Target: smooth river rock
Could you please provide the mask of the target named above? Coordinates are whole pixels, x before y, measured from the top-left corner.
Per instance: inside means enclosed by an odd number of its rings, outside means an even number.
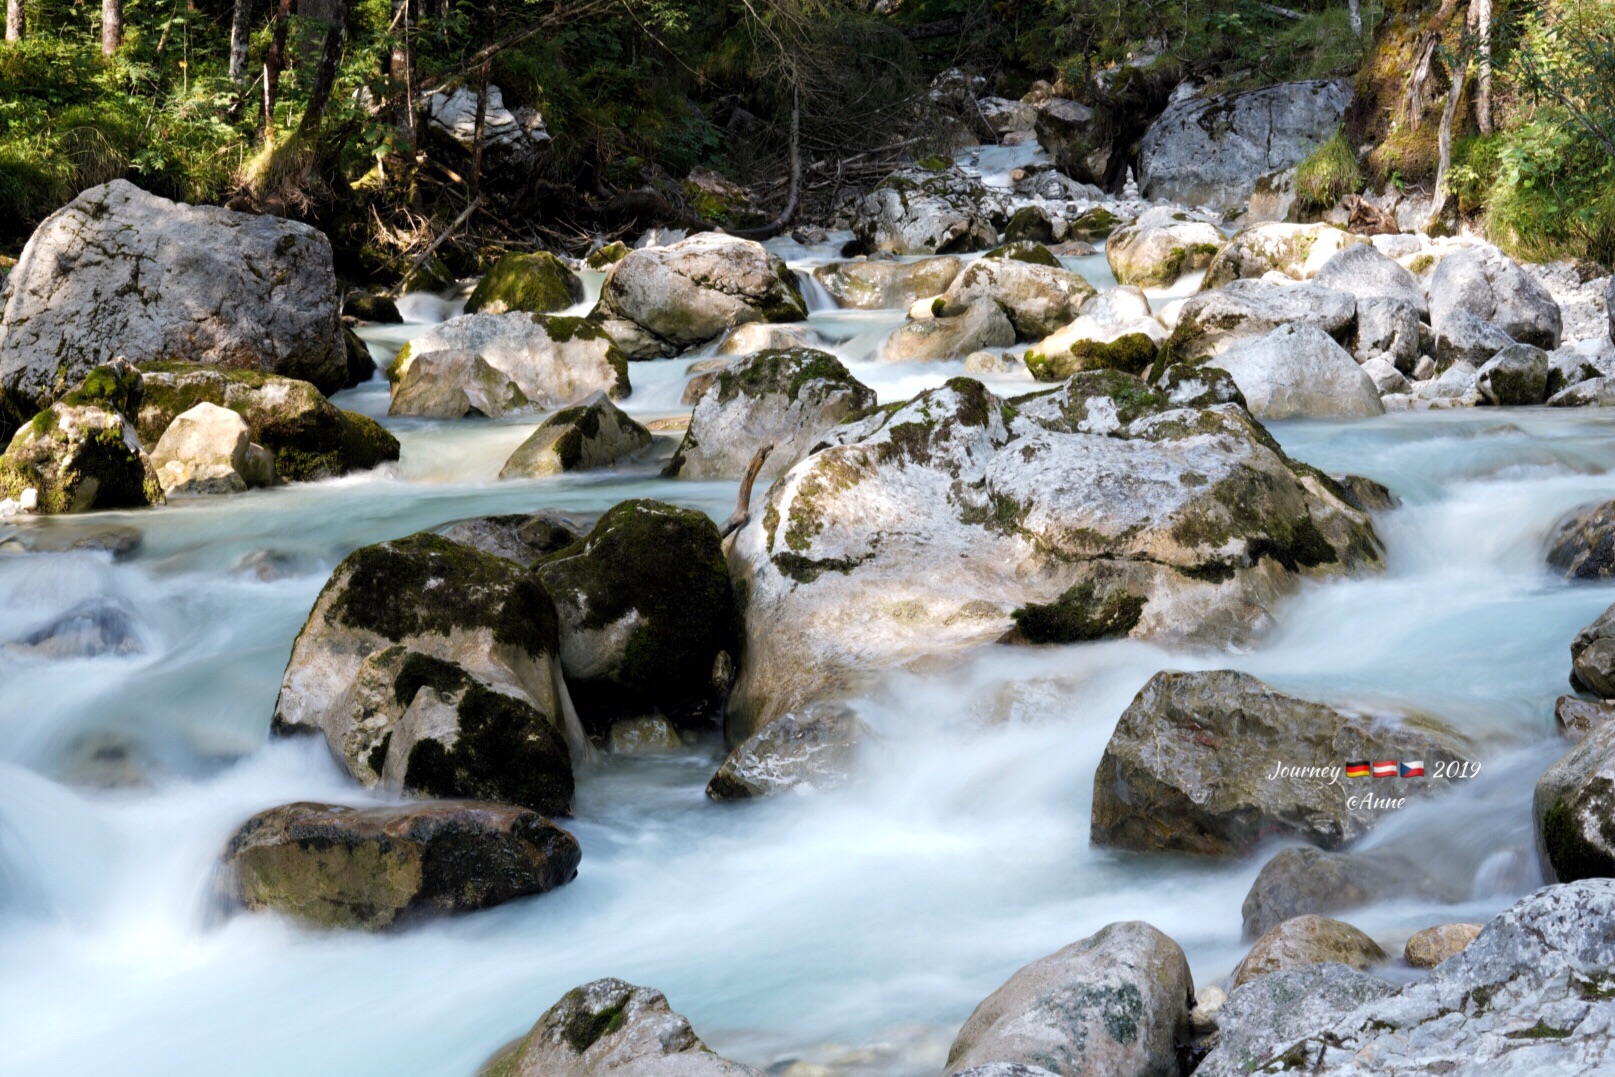
[[[1543,877],[1551,882],[1570,882],[1585,878],[1615,876],[1615,725],[1604,723],[1596,726],[1543,774],[1535,786],[1533,801],[1536,841]]]
[[[942,294],[959,274],[963,263],[957,256],[948,255],[906,262],[877,260],[830,263],[813,269],[813,278],[825,288],[840,307],[855,309],[906,309],[918,300]]]
[[[1300,418],[1365,418],[1385,413],[1373,380],[1341,345],[1320,328],[1307,325],[1286,325],[1260,338],[1240,342],[1208,362],[1228,372],[1237,384],[1252,415],[1265,420]]]
[[[1236,968],[1232,977],[1232,987],[1237,988],[1258,978],[1283,969],[1329,962],[1340,963],[1359,970],[1365,970],[1388,960],[1388,956],[1370,937],[1351,925],[1338,920],[1310,914],[1283,921],[1262,935]]]
[[[653,439],[649,431],[614,405],[604,393],[597,392],[578,405],[560,410],[547,418],[507,459],[499,474],[502,479],[539,477],[608,467],[641,453],[651,445]]]
[[[1208,267],[1224,243],[1222,235],[1210,222],[1192,218],[1170,207],[1154,207],[1147,210],[1137,219],[1112,233],[1106,243],[1106,258],[1119,285],[1162,286],[1170,285],[1186,272]]]
[[[834,788],[848,780],[862,743],[871,735],[868,728],[851,709],[839,704],[820,702],[809,705],[800,713],[783,714],[731,751],[707,785],[707,795],[715,800],[736,800],[787,792],[807,792]]]

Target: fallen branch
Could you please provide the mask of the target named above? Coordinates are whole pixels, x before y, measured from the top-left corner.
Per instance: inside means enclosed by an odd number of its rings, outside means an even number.
[[[400,289],[436,250],[466,222],[481,204],[480,197],[472,200],[453,222],[441,233],[419,254],[415,256],[406,272],[400,277]]]
[[[749,503],[754,483],[773,447],[772,442],[758,449],[749,463],[741,481],[734,512],[720,527],[720,539],[726,538],[747,524],[750,519]]]

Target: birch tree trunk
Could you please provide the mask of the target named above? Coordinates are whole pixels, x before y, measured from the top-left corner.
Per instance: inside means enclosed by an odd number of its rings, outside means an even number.
[[[123,37],[123,7],[122,0],[102,0],[101,28],[102,50],[104,56],[113,56],[122,43]]]
[[[22,41],[23,33],[23,15],[22,0],[7,0],[5,41]]]

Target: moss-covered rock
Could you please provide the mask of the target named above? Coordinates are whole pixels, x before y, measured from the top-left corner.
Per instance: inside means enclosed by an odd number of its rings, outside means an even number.
[[[621,240],[605,244],[588,254],[585,260],[585,264],[589,269],[598,270],[605,270],[627,256],[629,249]]]
[[[465,313],[483,312],[493,314],[515,311],[539,314],[560,311],[583,301],[584,289],[579,277],[554,255],[548,252],[527,253],[508,253],[500,257],[476,286],[465,305]]]
[[[1003,236],[1007,242],[1027,241],[1037,243],[1047,243],[1055,241],[1053,227],[1046,213],[1039,206],[1023,206],[1012,214],[1005,226]]]
[[[401,291],[405,293],[422,292],[442,292],[456,284],[456,277],[445,262],[436,255],[430,255],[416,268],[407,274],[401,282]]]
[[[1118,283],[1145,286],[1169,286],[1186,272],[1207,267],[1223,245],[1223,235],[1209,222],[1192,219],[1170,207],[1156,207],[1146,211],[1135,221],[1113,232],[1106,245],[1107,260]]]
[[[852,230],[865,251],[899,254],[949,254],[985,249],[996,243],[999,230],[1009,217],[1008,207],[998,195],[945,159],[937,159],[929,169],[922,163],[893,172],[853,206]]]
[[[1268,272],[1276,272],[1297,280],[1310,279],[1336,254],[1348,246],[1369,244],[1367,239],[1326,223],[1300,224],[1278,223],[1261,223],[1246,229],[1233,236],[1211,261],[1201,285],[1202,291],[1218,288],[1234,280],[1262,278]]]
[[[1062,381],[1081,371],[1107,369],[1138,375],[1145,373],[1154,362],[1158,349],[1154,340],[1142,333],[1127,333],[1109,341],[1082,339],[1075,342],[1067,353],[1046,355],[1034,350],[1027,353],[1026,366],[1037,381]]]
[[[648,430],[619,409],[602,393],[596,393],[581,404],[559,411],[547,418],[531,436],[523,442],[507,460],[500,471],[500,478],[536,477],[606,467],[640,453],[651,445],[652,436]]]
[[[398,324],[403,321],[395,300],[388,295],[359,293],[350,293],[344,298],[343,315],[361,321],[379,324]]]
[[[1570,882],[1586,878],[1615,877],[1615,724],[1601,723],[1544,773],[1535,786],[1533,804],[1537,850],[1544,878],[1550,882]]]
[[[534,572],[552,594],[561,625],[561,658],[575,703],[592,732],[604,733],[613,717],[658,711],[682,723],[711,719],[722,705],[738,644],[736,611],[716,525],[704,514],[647,499],[623,502],[606,513],[583,541],[538,564]]]
[[[1055,255],[1040,241],[1025,239],[1012,239],[1006,235],[1006,242],[987,251],[981,258],[986,259],[1007,259],[1055,269],[1063,268]]]

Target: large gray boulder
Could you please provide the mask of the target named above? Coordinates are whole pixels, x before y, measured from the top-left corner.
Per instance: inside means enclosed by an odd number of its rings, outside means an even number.
[[[1186,673],[1160,672],[1144,686],[1119,720],[1095,775],[1091,833],[1093,843],[1140,850],[1168,850],[1210,855],[1244,855],[1266,838],[1285,834],[1329,850],[1351,843],[1411,799],[1444,789],[1449,781],[1433,777],[1438,762],[1469,759],[1469,745],[1461,736],[1433,719],[1411,715],[1351,713],[1281,693],[1246,673],[1226,670]],[[1423,760],[1428,778],[1346,779],[1342,771],[1347,760]]]
[[[0,410],[15,422],[24,422],[101,364],[117,358],[137,364],[157,360],[180,360],[273,372],[310,382],[326,393],[347,384],[348,370],[330,243],[317,229],[282,218],[172,202],[120,180],[87,189],[38,226],[0,292]]]
[[[1507,348],[1515,346],[1516,341],[1496,326],[1465,309],[1459,308],[1446,313],[1441,323],[1435,329],[1435,358],[1438,369],[1445,370],[1458,363],[1468,364],[1478,369]]]
[[[512,454],[501,468],[499,478],[531,478],[609,467],[620,461],[627,460],[649,448],[653,440],[650,432],[611,402],[604,393],[596,393],[578,405],[557,412],[547,418]]]
[[[452,142],[468,153],[475,152],[480,133],[482,151],[486,156],[484,166],[497,177],[529,175],[544,159],[551,140],[540,113],[529,107],[507,108],[498,85],[489,84],[479,132],[479,94],[466,86],[432,93],[423,99],[423,111],[429,132]]]
[[[1190,360],[1227,351],[1239,341],[1264,336],[1280,327],[1304,325],[1319,329],[1343,345],[1353,341],[1356,317],[1356,301],[1351,295],[1327,289],[1314,282],[1285,286],[1258,280],[1238,280],[1216,290],[1199,293],[1184,303],[1167,346],[1178,359]]]
[[[960,273],[933,307],[934,314],[945,318],[962,314],[981,301],[997,303],[1014,328],[1018,340],[1040,340],[1074,320],[1085,302],[1095,296],[1095,289],[1081,276],[1059,267],[1039,264],[1016,257],[988,255],[978,259]]]
[[[758,242],[707,231],[668,246],[636,248],[608,270],[596,309],[589,316],[606,330],[630,359],[650,359],[670,356],[723,335],[725,331],[750,322],[789,322],[806,318],[806,307],[793,271]]]
[[[1168,286],[1187,272],[1209,266],[1223,244],[1222,234],[1209,222],[1192,218],[1171,207],[1152,207],[1132,222],[1112,232],[1106,243],[1106,259],[1120,285]]]
[[[1209,207],[1219,211],[1243,209],[1262,175],[1294,166],[1335,133],[1352,95],[1350,83],[1341,80],[1288,83],[1226,96],[1187,99],[1170,105],[1147,129],[1140,150],[1139,188],[1146,197]]]
[[[1298,1038],[1334,1022],[1364,1004],[1396,994],[1395,985],[1335,961],[1302,965],[1261,976],[1234,990],[1215,1014],[1217,1033],[1214,1047],[1194,1070],[1195,1077],[1246,1077],[1251,1071]]]
[[[1421,316],[1428,315],[1428,303],[1422,286],[1412,272],[1380,251],[1371,243],[1344,245],[1318,268],[1313,280],[1320,286],[1351,295],[1360,300],[1371,297],[1385,297],[1403,300],[1413,305]]]
[[[1533,799],[1536,841],[1543,877],[1551,882],[1571,882],[1582,878],[1615,876],[1615,726],[1605,723],[1595,726],[1581,741],[1549,768],[1536,783]]]
[[[1132,921],[1110,924],[1094,935],[1023,967],[975,1009],[950,1047],[946,1072],[952,1076],[986,1063],[1011,1063],[1039,1067],[1061,1077],[1177,1077],[1177,1047],[1186,1040],[1193,985],[1187,960],[1177,943],[1148,924]]]
[[[707,795],[715,800],[736,800],[788,792],[818,791],[844,784],[855,764],[860,746],[871,731],[848,707],[826,702],[810,704],[800,713],[783,714],[731,751],[707,785]]]
[[[1515,341],[1551,351],[1560,345],[1563,318],[1558,305],[1541,281],[1493,247],[1476,247],[1448,255],[1437,265],[1428,282],[1431,325],[1441,335],[1454,312],[1464,311],[1485,322],[1490,322]]]
[[[1003,199],[951,163],[934,159],[895,171],[853,205],[852,230],[866,249],[894,254],[941,254],[966,252],[990,248],[998,241],[999,229],[1008,218],[1008,208]]]
[[[1286,325],[1260,338],[1244,341],[1209,360],[1209,364],[1227,371],[1237,384],[1252,415],[1265,420],[1296,418],[1362,418],[1383,414],[1384,408],[1373,380],[1341,345],[1320,328],[1307,325]]]
[[[1615,699],[1615,606],[1612,606],[1577,634],[1571,644],[1572,667],[1571,682],[1573,687],[1590,692],[1602,699]]]
[[[1082,182],[1094,182],[1101,178],[1108,155],[1102,126],[1094,111],[1081,103],[1067,98],[1051,96],[1037,105],[1033,128],[1039,145],[1050,154],[1056,167],[1066,175]]]
[[[916,300],[942,294],[962,269],[962,262],[957,256],[947,255],[907,262],[888,260],[868,260],[832,263],[813,269],[813,277],[842,308],[863,309],[908,309]]]
[[[740,478],[757,450],[766,444],[774,446],[757,477],[768,482],[787,471],[810,452],[824,434],[854,412],[875,405],[875,393],[852,376],[834,355],[813,349],[764,350],[735,361],[717,374],[698,400],[682,441],[664,474],[695,479]]]

